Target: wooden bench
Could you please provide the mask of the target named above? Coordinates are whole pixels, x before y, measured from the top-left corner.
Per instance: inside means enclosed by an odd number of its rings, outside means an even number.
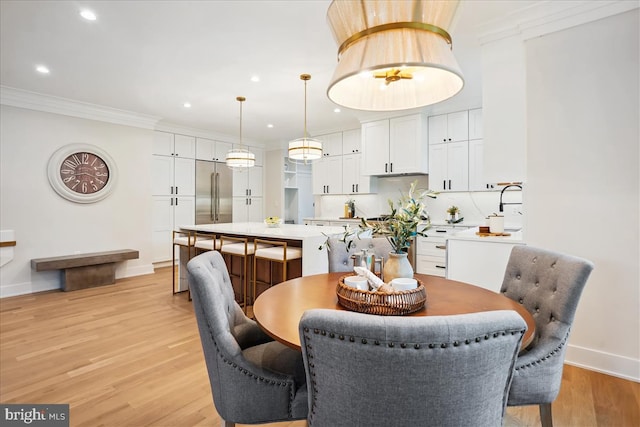
[[[65,291],[70,291],[103,285],[115,283],[115,263],[122,261],[139,258],[139,254],[138,250],[125,249],[119,250],[44,258],[34,259],[31,260],[31,267],[37,271],[54,270],[64,270],[64,275],[61,288]]]

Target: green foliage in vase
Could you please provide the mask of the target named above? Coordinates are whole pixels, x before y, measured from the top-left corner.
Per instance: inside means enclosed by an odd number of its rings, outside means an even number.
[[[371,222],[362,219],[358,230],[354,230],[345,225],[345,231],[339,240],[347,243],[347,251],[352,247],[355,238],[359,238],[362,233],[369,231],[374,235],[381,235],[387,238],[393,249],[393,253],[404,253],[408,251],[413,239],[417,236],[426,236],[425,231],[431,227],[426,209],[425,198],[436,198],[439,193],[431,190],[416,189],[417,180],[411,184],[408,194],[403,193],[396,203],[389,199],[390,214],[384,217],[383,221]],[[319,249],[328,244],[325,242]],[[425,223],[424,217],[428,218]]]

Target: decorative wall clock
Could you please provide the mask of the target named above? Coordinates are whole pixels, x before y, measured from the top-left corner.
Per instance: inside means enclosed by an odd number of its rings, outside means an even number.
[[[79,143],[66,145],[54,152],[48,163],[48,178],[52,188],[61,196],[76,203],[92,203],[103,199],[108,196],[115,186],[117,173],[115,163],[105,151],[93,145]]]

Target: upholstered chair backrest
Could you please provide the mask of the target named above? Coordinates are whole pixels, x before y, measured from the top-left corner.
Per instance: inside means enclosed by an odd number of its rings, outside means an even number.
[[[352,312],[320,309],[304,312],[299,329],[309,391],[309,426],[368,426],[501,426],[514,364],[526,326],[524,321],[515,311],[500,311],[450,316],[412,317],[375,316]]]
[[[353,271],[353,262],[351,255],[360,253],[363,249],[367,249],[374,254],[376,258],[384,258],[385,262],[389,257],[389,253],[393,251],[392,246],[385,237],[370,237],[354,238],[352,246],[347,251],[347,244],[336,237],[329,237],[328,242],[329,272],[344,272]]]
[[[306,405],[307,401],[306,386],[303,373],[301,380],[288,371],[295,371],[295,358],[299,359],[299,370],[303,371],[300,354],[269,338],[254,321],[246,317],[234,298],[231,282],[222,255],[216,251],[208,251],[191,259],[187,265],[190,286],[195,313],[210,381],[214,404],[219,415],[231,425],[235,422],[252,424],[305,418],[307,412]]]
[[[525,306],[535,319],[536,329],[534,339],[527,352],[521,355],[517,363],[513,389],[509,401],[510,405],[547,403],[554,400],[560,388],[562,369],[567,342],[580,297],[593,267],[593,263],[580,258],[529,246],[520,245],[513,247],[507,266],[500,293]],[[530,378],[525,381],[522,376]]]

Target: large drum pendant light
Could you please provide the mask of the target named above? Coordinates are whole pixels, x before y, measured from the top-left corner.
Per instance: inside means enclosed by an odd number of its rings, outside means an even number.
[[[386,111],[410,109],[441,102],[455,95],[462,89],[464,82],[461,71],[453,55],[451,37],[447,32],[458,5],[458,0],[435,1],[427,0],[335,0],[330,4],[327,14],[327,20],[338,46],[338,64],[327,91],[328,97],[337,104],[351,109],[374,111]]]
[[[236,99],[240,104],[240,121],[239,144],[239,148],[234,148],[228,152],[225,160],[227,166],[233,169],[242,169],[255,166],[255,154],[246,149],[243,149],[242,140],[242,103],[247,99],[244,97],[237,97]]]
[[[306,89],[307,81],[311,79],[311,75],[307,74],[300,75],[300,79],[304,81],[305,86],[304,107],[304,129],[302,138],[300,138],[290,141],[288,147],[288,156],[290,159],[306,161],[319,159],[322,155],[322,142],[316,139],[308,137],[307,128],[307,93]]]

